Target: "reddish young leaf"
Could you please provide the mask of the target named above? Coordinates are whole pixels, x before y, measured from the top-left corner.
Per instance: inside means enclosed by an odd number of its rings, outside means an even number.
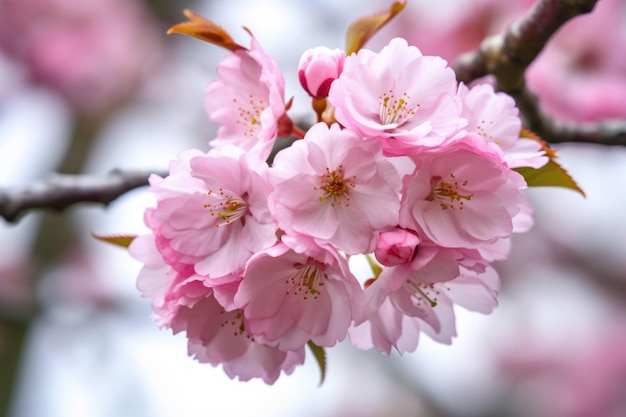
[[[236,43],[232,38],[223,28],[211,21],[187,9],[182,12],[190,21],[177,24],[171,27],[166,34],[178,33],[194,37],[227,49],[232,51],[248,49]]]
[[[540,143],[542,147],[542,149],[551,160],[557,158],[557,153],[555,149],[550,148],[547,142],[546,142],[533,132],[526,128],[522,128],[520,134],[520,138],[525,138],[534,140]]]
[[[350,25],[346,34],[346,56],[361,49],[368,40],[405,7],[406,3],[406,0],[394,2],[389,9],[372,15],[359,18]]]

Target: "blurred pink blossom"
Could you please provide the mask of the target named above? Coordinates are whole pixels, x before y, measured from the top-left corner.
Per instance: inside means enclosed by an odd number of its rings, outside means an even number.
[[[516,384],[517,389],[514,394],[531,395],[533,400],[531,413],[556,417],[587,417],[592,416],[617,417],[626,416],[626,333],[623,320],[599,326],[591,337],[575,340],[565,348],[560,344],[556,345],[525,334],[520,348],[507,350],[503,357],[502,370],[507,380]]]
[[[601,119],[622,118],[626,117],[626,55],[620,52],[626,50],[626,3],[622,0],[604,0],[598,2],[592,14],[580,17],[567,24],[559,31],[527,73],[529,87],[538,94],[544,107],[556,117],[578,121],[591,121]]]
[[[128,97],[137,87],[141,80],[157,67],[155,59],[159,56],[160,40],[165,36],[159,36],[155,23],[141,2],[125,0],[1,0],[0,5],[0,47],[24,63],[29,69],[34,80],[50,86],[61,92],[77,111],[84,113],[94,113],[113,106]]]

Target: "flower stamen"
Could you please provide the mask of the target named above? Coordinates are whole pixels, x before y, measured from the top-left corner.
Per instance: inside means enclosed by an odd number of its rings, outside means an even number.
[[[379,102],[380,106],[379,111],[380,122],[385,125],[394,124],[400,125],[406,120],[412,117],[419,106],[419,104],[412,108],[410,107],[410,97],[405,91],[399,99],[395,98],[394,91],[391,89],[379,96]]]
[[[326,277],[321,266],[315,261],[309,258],[309,262],[305,264],[298,263],[293,266],[298,270],[285,282],[289,286],[285,294],[302,295],[304,300],[308,300],[311,295],[313,300],[317,299],[323,288]]]
[[[425,300],[433,308],[437,306],[437,298],[432,296],[429,293],[430,291],[434,291],[434,285],[430,284],[416,283],[410,280],[406,282],[409,287],[409,291],[413,293],[417,297],[418,305],[421,303],[421,300]],[[436,290],[435,295],[439,293]]]
[[[236,310],[234,314],[228,313],[223,309],[221,309],[219,315],[225,315],[220,324],[220,328],[230,328],[233,332],[234,336],[243,336],[252,341],[254,341],[254,337],[247,332],[245,326],[243,311],[241,310]]]
[[[238,103],[240,102],[235,97],[232,102],[237,104],[238,117],[235,123],[243,128],[242,132],[243,136],[250,137],[255,137],[262,128],[260,118],[261,114],[268,106],[264,100],[255,98],[254,96],[250,94],[248,102],[244,104]]]
[[[459,192],[459,188],[467,186],[468,182],[467,180],[459,182],[454,173],[450,173],[446,179],[444,179],[440,176],[433,176],[431,179],[431,192],[426,198],[427,201],[438,201],[442,210],[454,209],[463,210],[465,201],[471,201],[473,194],[462,194]]]
[[[203,205],[204,208],[209,209],[210,216],[217,216],[218,220],[216,222],[215,226],[218,227],[225,225],[243,218],[247,212],[248,207],[245,200],[246,195],[245,193],[243,198],[220,188],[217,193],[209,190],[206,195],[217,197],[219,199],[214,203],[208,203]]]
[[[319,201],[323,202],[328,199],[332,199],[331,206],[335,205],[348,207],[350,202],[349,189],[354,187],[354,182],[352,182],[348,179],[344,179],[344,174],[343,167],[341,164],[337,169],[331,172],[327,167],[326,169],[326,173],[320,177],[321,183],[319,187],[314,187],[315,190],[320,190],[325,191],[323,195],[319,197]],[[356,177],[352,177],[353,181]]]

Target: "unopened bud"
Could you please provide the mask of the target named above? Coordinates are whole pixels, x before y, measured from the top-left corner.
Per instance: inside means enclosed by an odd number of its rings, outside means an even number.
[[[320,46],[307,50],[301,57],[298,68],[298,75],[301,85],[307,92],[311,96],[315,98],[327,98],[331,83],[342,73],[345,56],[345,51],[338,49],[332,50],[326,47]]]
[[[413,260],[417,247],[421,241],[417,234],[413,231],[397,227],[390,231],[384,232],[380,234],[374,254],[376,258],[382,265],[389,266],[393,266],[409,262]]]

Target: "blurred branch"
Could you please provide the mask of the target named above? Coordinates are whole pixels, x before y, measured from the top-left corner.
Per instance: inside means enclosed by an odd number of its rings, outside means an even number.
[[[606,121],[597,123],[579,124],[567,123],[552,119],[541,110],[536,96],[526,87],[524,74],[528,67],[543,49],[553,34],[565,23],[576,16],[591,12],[598,0],[541,0],[522,18],[513,24],[502,34],[493,36],[484,40],[479,48],[460,56],[454,66],[458,80],[466,83],[489,74],[495,75],[498,90],[509,93],[516,101],[527,127],[546,141],[551,143],[574,142],[626,146],[626,121]]]
[[[8,189],[0,189],[0,214],[7,222],[15,222],[21,214],[27,210],[41,208],[61,210],[71,205],[82,202],[92,202],[104,204],[108,204],[126,192],[142,186],[148,185],[148,178],[151,172],[145,171],[132,171],[114,170],[104,176],[58,174],[54,174],[47,179],[22,187],[16,187]]]
[[[510,25],[505,33],[487,38],[482,43],[478,49],[461,55],[454,66],[458,80],[466,83],[491,73],[496,76],[498,89],[507,92],[521,89],[524,84],[524,73],[527,68],[543,49],[552,35],[565,23],[578,15],[591,12],[598,0],[540,0],[524,17]]]
[[[600,291],[606,300],[610,299],[615,301],[616,305],[623,305],[626,300],[626,281],[622,270],[618,267],[616,263],[606,262],[601,256],[594,254],[593,250],[583,249],[567,245],[547,233],[543,233],[541,237],[549,243],[555,263],[562,266],[568,270],[572,271],[576,274],[588,279],[593,288]]]
[[[626,146],[626,121],[622,120],[609,121],[605,121],[594,123],[576,124],[555,120],[544,113],[540,108],[537,97],[525,87],[522,90],[512,95],[516,101],[524,120],[525,126],[544,140],[551,143],[576,142],[615,146]]]

